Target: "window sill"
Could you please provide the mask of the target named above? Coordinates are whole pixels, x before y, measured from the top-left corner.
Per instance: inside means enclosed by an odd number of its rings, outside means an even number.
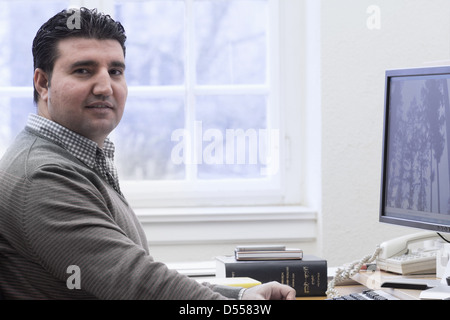
[[[317,237],[317,214],[313,210],[299,206],[266,206],[262,207],[212,207],[190,208],[139,208],[134,211],[142,224],[151,245],[196,244],[204,244],[265,241],[289,243],[290,242],[298,242],[315,241]]]

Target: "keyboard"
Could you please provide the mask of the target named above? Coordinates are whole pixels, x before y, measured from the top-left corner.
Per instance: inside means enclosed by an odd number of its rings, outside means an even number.
[[[353,300],[401,300],[394,296],[382,290],[374,290],[370,289],[362,292],[354,293],[339,297],[330,299],[331,300],[348,300],[346,301]]]

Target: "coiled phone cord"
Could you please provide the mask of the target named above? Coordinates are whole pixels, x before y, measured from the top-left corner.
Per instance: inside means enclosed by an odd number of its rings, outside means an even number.
[[[364,264],[373,263],[371,262],[375,261],[382,249],[378,246],[375,251],[372,255],[368,255],[362,258],[361,260],[355,261],[347,265],[342,268],[338,268],[334,277],[328,284],[326,294],[329,299],[336,298],[340,296],[338,292],[335,288],[335,286],[344,281],[350,279],[354,275],[359,272]]]

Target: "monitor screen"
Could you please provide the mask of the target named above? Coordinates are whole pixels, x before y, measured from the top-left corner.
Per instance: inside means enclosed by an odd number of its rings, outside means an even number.
[[[429,68],[394,70],[386,71],[385,106],[381,192],[380,221],[383,222],[442,232],[450,232],[450,98],[449,94],[450,76],[450,67],[435,67]]]

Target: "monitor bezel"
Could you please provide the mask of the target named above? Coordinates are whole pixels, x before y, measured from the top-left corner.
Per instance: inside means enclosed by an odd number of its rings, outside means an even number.
[[[414,68],[386,70],[385,74],[385,83],[383,128],[382,151],[382,161],[381,165],[382,169],[381,176],[380,199],[379,220],[381,222],[396,225],[440,232],[450,233],[450,225],[446,226],[437,223],[405,219],[385,215],[385,188],[387,169],[387,146],[388,148],[387,142],[389,131],[389,119],[390,85],[392,78],[423,76],[431,76],[448,75],[450,78],[450,66],[440,66],[436,67]]]

